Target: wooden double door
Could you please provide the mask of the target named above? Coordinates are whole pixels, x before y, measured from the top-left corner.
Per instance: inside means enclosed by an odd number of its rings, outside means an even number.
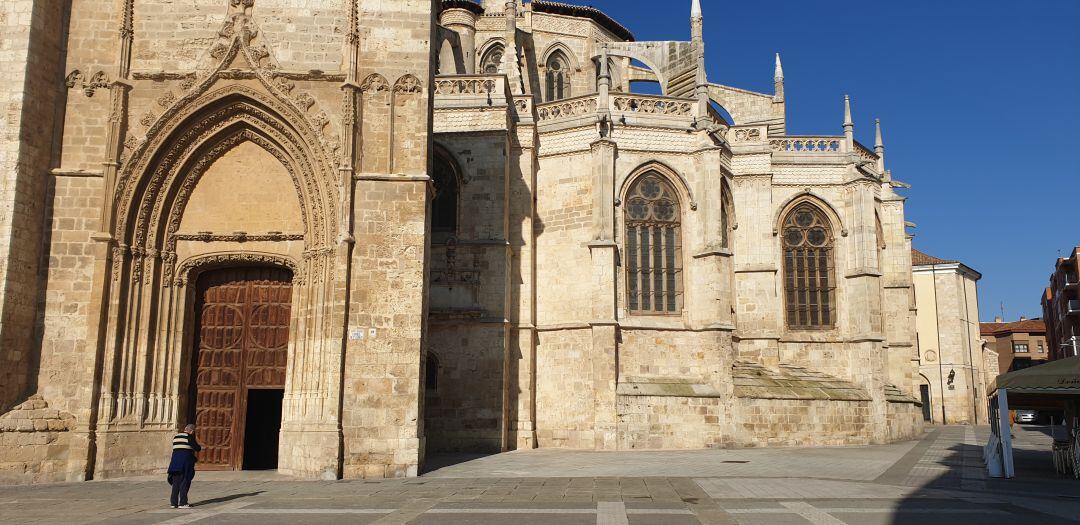
[[[199,468],[207,470],[236,470],[244,468],[276,468],[278,439],[286,374],[291,302],[291,273],[277,268],[245,267],[223,269],[204,273],[197,282],[196,308],[197,322],[195,342],[194,368],[190,387],[194,398],[193,408],[198,437],[203,449],[199,456]]]

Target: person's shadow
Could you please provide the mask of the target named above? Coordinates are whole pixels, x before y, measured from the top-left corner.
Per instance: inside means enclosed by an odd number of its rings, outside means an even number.
[[[246,497],[258,495],[265,491],[255,491],[257,492],[235,494],[204,500],[192,504],[193,507],[199,507],[216,503],[221,503]]]

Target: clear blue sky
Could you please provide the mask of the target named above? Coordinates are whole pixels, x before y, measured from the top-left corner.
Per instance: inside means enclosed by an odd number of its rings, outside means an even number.
[[[873,118],[882,119],[888,166],[895,178],[908,183],[907,219],[917,224],[913,246],[940,258],[960,260],[984,275],[978,286],[981,320],[992,320],[1004,302],[1006,319],[1041,316],[1039,300],[1057,256],[1080,244],[1080,139],[1075,131],[1080,113],[1080,0],[975,0],[835,1],[829,2],[702,0],[710,81],[771,94],[774,52],[781,52],[786,80],[788,132],[794,134],[842,134],[842,95],[851,94],[858,141],[873,145]],[[639,40],[689,39],[689,0],[567,0],[596,6],[631,29]]]

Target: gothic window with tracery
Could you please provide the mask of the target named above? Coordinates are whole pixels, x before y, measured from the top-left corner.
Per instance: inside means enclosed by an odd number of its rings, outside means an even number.
[[[490,48],[483,56],[481,62],[481,70],[483,74],[493,75],[498,73],[505,49],[503,45],[499,44]]]
[[[560,51],[556,51],[549,56],[546,65],[546,101],[555,101],[570,97],[570,69],[569,62],[564,54]]]
[[[434,157],[433,181],[435,192],[431,211],[432,217],[431,221],[432,231],[438,233],[455,233],[457,228],[459,190],[457,173],[453,162],[441,149],[436,149]]]
[[[782,233],[784,280],[787,327],[793,329],[826,329],[835,326],[835,296],[833,238],[829,221],[819,208],[809,203],[802,203],[789,212],[783,223]]]
[[[625,236],[625,264],[627,275],[627,296],[629,309],[632,313],[647,314],[680,314],[682,309],[682,270],[680,206],[676,191],[658,172],[650,171],[639,177],[630,188],[624,208]]]

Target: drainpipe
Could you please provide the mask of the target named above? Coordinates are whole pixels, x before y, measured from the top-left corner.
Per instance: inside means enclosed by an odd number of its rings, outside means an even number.
[[[942,424],[946,424],[945,392],[943,378],[944,377],[942,360],[943,356],[941,345],[940,320],[940,313],[937,290],[936,279],[936,264],[931,264],[935,310],[935,323],[938,351],[939,383],[939,388],[941,403]]]

